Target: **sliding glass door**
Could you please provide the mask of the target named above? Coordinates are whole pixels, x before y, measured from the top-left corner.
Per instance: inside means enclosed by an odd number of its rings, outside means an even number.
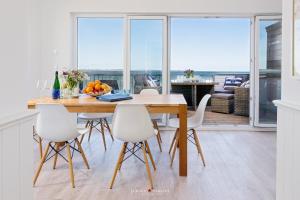
[[[77,63],[78,69],[85,71],[89,76],[91,80],[99,79],[102,80],[107,81],[114,86],[114,89],[123,89],[123,72],[124,66],[123,62],[124,36],[124,19],[120,17],[77,17]]]
[[[281,58],[282,32],[281,17],[256,17],[256,39],[255,52],[256,56],[255,63],[255,104],[255,125],[258,126],[271,127],[276,125],[277,117],[276,119],[277,114],[276,109],[272,101],[281,98]]]
[[[140,93],[141,90],[145,88],[150,88],[157,89],[161,94],[164,89],[163,84],[166,80],[166,17],[161,17],[157,16],[153,17],[149,16],[144,17],[142,16],[129,16],[128,19],[128,52],[127,57],[128,69],[128,74],[130,78],[127,83],[129,87],[128,88],[134,93]]]

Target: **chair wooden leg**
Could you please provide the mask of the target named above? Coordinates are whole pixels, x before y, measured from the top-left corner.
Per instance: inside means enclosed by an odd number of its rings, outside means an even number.
[[[124,156],[123,154],[125,154],[126,148],[127,143],[125,141],[125,144],[124,142],[121,150],[119,154],[119,156],[114,172],[112,179],[110,183],[110,187],[108,188],[112,189],[117,173],[118,169],[119,169],[122,159],[123,155]]]
[[[58,155],[57,151],[58,152],[60,147],[58,143],[56,143],[55,146],[55,150],[56,150],[54,158],[53,169],[57,168],[56,167]]]
[[[110,127],[106,118],[103,119],[107,129],[111,137],[112,141],[114,141],[114,138],[111,131]]]
[[[160,143],[162,143],[162,141],[161,137],[160,132],[157,121],[156,120],[152,120],[152,121],[154,128],[158,131],[157,134],[158,138]]]
[[[161,137],[160,130],[157,135],[158,135],[160,142],[161,144],[162,142],[162,138]]]
[[[151,173],[148,160],[147,157],[145,147],[143,143],[142,144],[141,143],[144,157],[144,159],[146,167],[146,172],[147,170],[148,177],[150,184],[150,189],[153,189],[153,185]]]
[[[93,125],[94,122],[92,121],[90,121],[89,125],[90,127],[89,132],[88,141],[90,141],[91,133],[92,133]]]
[[[89,168],[90,170],[90,167],[86,158],[85,154],[81,145],[77,138],[76,137],[75,142],[76,142],[81,155],[85,164],[88,170]]]
[[[41,160],[40,159],[40,163],[37,171],[36,172],[35,177],[34,175],[33,186],[34,186],[40,173],[40,172],[45,161],[50,147],[50,143],[49,142],[44,152],[44,154]]]
[[[203,152],[200,144],[199,139],[195,130],[193,128],[192,132],[193,131],[194,138],[198,151],[199,155],[200,154],[202,161],[202,162],[205,168],[206,165]]]
[[[154,170],[156,170],[156,168],[154,160],[152,156],[152,154],[149,146],[147,141],[144,142],[146,147],[146,151],[148,154],[151,162]]]
[[[169,150],[169,154],[170,154],[174,145],[175,140],[177,136],[178,132],[179,129],[176,129],[176,131],[173,137]]]
[[[179,134],[176,134],[175,143],[173,149],[171,160],[170,166],[172,167],[172,166],[174,159],[177,148],[177,146],[179,142]]]
[[[134,153],[134,151],[136,146],[136,143],[133,143],[133,145],[134,145],[132,149]]]
[[[160,151],[161,152],[162,152],[161,141],[160,143],[159,135],[156,135],[156,137]]]
[[[73,166],[71,154],[70,147],[69,143],[66,143],[66,149],[68,157],[69,170],[71,182],[73,188],[75,188],[74,179]]]
[[[86,123],[85,128],[87,128],[90,122],[89,119]]]
[[[122,154],[121,161],[120,162],[119,169],[120,171],[123,163],[123,160],[125,156],[125,154],[126,153]],[[124,151],[125,153],[127,148],[128,143],[125,144],[125,149]]]
[[[41,159],[43,155],[42,148],[42,138],[38,136],[39,143],[38,141],[39,147],[40,157]]]
[[[104,128],[103,120],[101,118],[100,120],[101,134],[102,134],[103,142],[105,150],[105,152],[107,148],[106,147],[105,133]]]
[[[80,144],[82,144],[85,134],[82,134],[81,138],[80,139]]]

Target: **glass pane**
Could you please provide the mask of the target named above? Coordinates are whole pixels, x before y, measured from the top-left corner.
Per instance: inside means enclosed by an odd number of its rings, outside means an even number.
[[[78,69],[86,71],[90,77],[92,81],[97,79],[106,81],[115,89],[123,89],[123,44],[124,46],[123,37],[123,18],[78,18]]]
[[[131,59],[130,86],[131,90],[135,93],[139,93],[142,89],[147,88],[152,88],[157,89],[161,94],[162,88],[161,89],[162,78],[163,56],[163,20],[158,19],[133,19],[130,21],[131,25],[130,35],[131,47],[131,53],[130,57]]]
[[[212,80],[216,74],[234,74],[236,73],[249,75],[250,67],[250,19],[246,18],[171,18],[171,80],[175,80],[184,74],[184,70],[189,69],[194,70],[194,74],[202,78]]]
[[[281,46],[282,42],[281,39],[282,33],[281,20],[260,20],[259,47],[259,123],[266,124],[271,124],[276,123],[277,118],[277,110],[272,101],[276,99],[280,99],[281,95]]]
[[[249,98],[250,62],[251,19],[247,18],[185,18],[176,17],[171,18],[170,43],[171,54],[170,61],[170,67],[171,93],[183,93],[190,109],[195,110],[204,95],[210,93],[220,93],[219,97],[213,97],[207,106],[204,123],[209,124],[233,124],[237,125],[244,124],[249,124]],[[221,100],[225,95],[230,96],[231,100]],[[246,87],[238,88],[243,82]],[[193,82],[198,82],[196,87]],[[189,75],[191,70],[193,75]],[[225,85],[225,78],[227,80]]]

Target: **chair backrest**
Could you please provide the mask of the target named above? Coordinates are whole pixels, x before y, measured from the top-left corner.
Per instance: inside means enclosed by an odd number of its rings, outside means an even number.
[[[115,138],[119,139],[126,142],[140,142],[146,140],[155,134],[152,122],[148,111],[144,105],[132,105],[120,104],[116,107],[112,122],[112,132]]]
[[[101,80],[102,83],[106,83],[107,84],[114,90],[119,90],[119,88],[118,81],[116,80]]]
[[[207,103],[211,96],[210,94],[206,94],[201,100],[195,113],[189,120],[198,127],[202,125],[205,111],[207,104]]]
[[[159,94],[158,90],[154,89],[142,89],[140,93],[142,95],[159,95]]]
[[[79,134],[77,130],[77,125],[75,121],[76,120],[72,120],[72,116],[63,105],[57,104],[38,104],[37,109],[39,112],[37,119],[37,127],[36,125],[37,134],[43,139],[55,142],[61,142],[68,141],[74,139],[79,136]]]

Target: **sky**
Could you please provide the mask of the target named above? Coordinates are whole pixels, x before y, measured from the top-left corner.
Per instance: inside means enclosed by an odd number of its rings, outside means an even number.
[[[199,71],[249,71],[250,67],[250,19],[244,18],[171,18],[170,31],[170,62],[171,70],[183,70],[190,68]],[[80,69],[122,69],[124,60],[123,50],[124,46],[124,20],[121,18],[79,18],[78,23],[78,65]],[[163,32],[163,24],[162,20],[141,20],[134,19],[130,21],[131,31],[130,39],[131,51],[131,69],[134,70],[142,69],[147,70],[162,70]]]

